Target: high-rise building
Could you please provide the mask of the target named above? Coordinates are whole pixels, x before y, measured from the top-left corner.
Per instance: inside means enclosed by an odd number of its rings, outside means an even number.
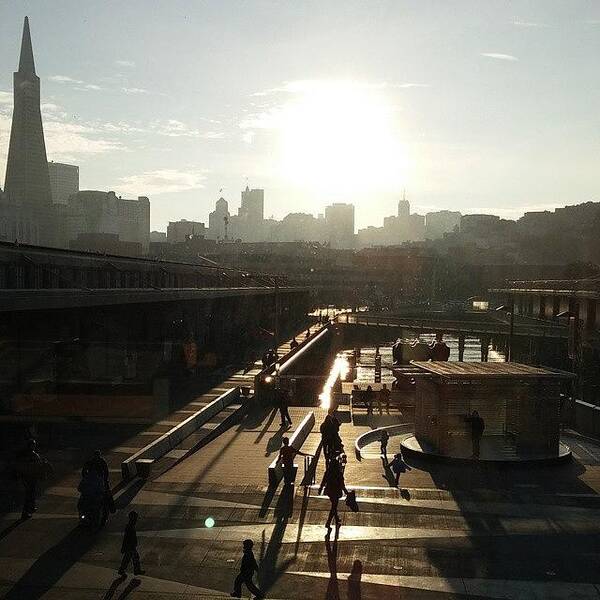
[[[264,218],[264,189],[250,189],[246,185],[246,189],[241,192],[241,204],[238,215],[244,218],[250,223],[262,221]]]
[[[229,239],[229,224],[230,214],[228,210],[228,202],[221,196],[215,205],[215,210],[209,213],[209,224],[208,237],[215,240],[224,239]]]
[[[40,78],[36,75],[28,18],[25,16],[18,71],[14,73],[13,82],[14,103],[5,182],[5,194],[7,198],[0,209],[0,230],[4,239],[16,239],[22,242],[35,244],[50,245],[54,243],[55,221],[40,107]]]
[[[82,236],[116,236],[120,242],[134,243],[139,244],[142,252],[148,252],[150,237],[150,203],[148,197],[140,197],[136,200],[117,197],[113,191],[108,192],[89,190],[84,190],[72,195],[65,207],[61,207],[63,216],[61,220],[62,238],[65,246]]]
[[[336,248],[353,248],[355,244],[354,225],[354,205],[345,203],[335,203],[326,207],[325,215],[328,237],[331,247]]]
[[[174,222],[169,222],[167,229],[167,241],[170,243],[178,243],[183,242],[192,236],[205,236],[206,232],[205,224],[201,222],[190,221],[184,219]]]
[[[403,197],[398,203],[398,207],[397,216],[402,219],[407,219],[410,215],[410,204],[406,197],[405,190],[403,193]]]
[[[69,196],[79,191],[79,168],[78,166],[50,161],[48,165],[53,204],[67,204]]]

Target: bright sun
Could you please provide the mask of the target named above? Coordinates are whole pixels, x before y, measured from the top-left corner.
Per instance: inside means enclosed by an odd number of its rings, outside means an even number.
[[[294,98],[282,109],[280,125],[282,136],[282,171],[291,182],[325,192],[396,190],[403,185],[406,168],[406,155],[405,150],[396,135],[392,109],[381,89],[353,82],[308,82],[297,83]]]

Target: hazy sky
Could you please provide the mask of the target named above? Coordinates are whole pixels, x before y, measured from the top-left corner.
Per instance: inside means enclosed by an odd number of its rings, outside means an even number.
[[[148,195],[151,199],[153,228],[164,228],[167,221],[182,218],[205,220],[221,190],[235,212],[243,186],[265,187],[266,214],[279,218],[292,211],[319,212],[331,201],[347,201],[356,204],[358,226],[381,225],[383,216],[394,212],[404,186],[415,210],[453,209],[468,212],[486,211],[512,217],[528,210],[600,199],[600,4],[599,0],[474,1],[444,0],[307,0],[117,1],[0,1],[0,173],[3,181],[12,107],[12,73],[16,69],[24,14],[29,14],[37,72],[40,77],[48,158],[80,165],[81,189],[111,189],[125,196]]]

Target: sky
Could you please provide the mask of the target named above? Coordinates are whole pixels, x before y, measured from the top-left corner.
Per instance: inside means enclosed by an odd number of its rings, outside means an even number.
[[[24,15],[29,15],[37,74],[41,77],[44,126],[48,159],[80,165],[80,189],[113,190],[125,197],[150,196],[152,229],[164,230],[168,221],[183,218],[205,221],[221,194],[236,213],[244,186],[265,188],[265,215],[280,218],[289,212],[321,213],[332,201],[355,204],[357,226],[382,225],[383,217],[394,213],[405,188],[413,211],[453,210],[494,213],[512,219],[526,212],[599,199],[600,177],[600,3],[596,0],[452,0],[223,0],[31,1],[1,0],[0,5],[0,183],[4,175],[12,108],[12,72],[16,70]]]

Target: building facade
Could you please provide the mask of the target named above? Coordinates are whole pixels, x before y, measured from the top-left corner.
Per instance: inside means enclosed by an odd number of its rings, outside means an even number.
[[[204,223],[183,219],[175,222],[169,222],[167,229],[166,241],[170,243],[178,243],[183,242],[187,239],[194,236],[206,236],[206,228]]]
[[[52,196],[52,200],[54,204],[67,204],[69,197],[79,191],[79,166],[49,161],[48,166]]]
[[[345,203],[335,203],[326,207],[325,212],[325,218],[329,244],[334,248],[353,248],[355,244],[354,224],[355,218],[355,213],[354,205]]]

